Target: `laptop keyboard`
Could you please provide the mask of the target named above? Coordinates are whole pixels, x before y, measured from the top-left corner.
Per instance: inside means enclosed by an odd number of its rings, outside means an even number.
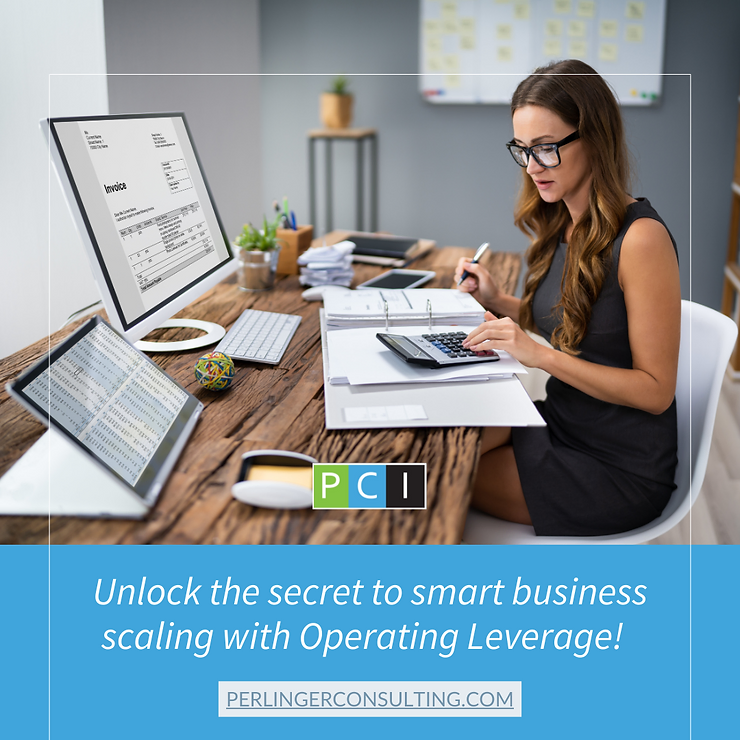
[[[246,309],[215,349],[234,359],[271,364],[279,363],[287,347],[301,320],[301,316]]]

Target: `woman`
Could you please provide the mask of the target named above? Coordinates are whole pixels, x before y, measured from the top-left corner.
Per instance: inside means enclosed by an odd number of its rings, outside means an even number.
[[[473,506],[503,519],[533,525],[538,535],[595,535],[621,532],[643,525],[659,515],[671,495],[677,458],[675,394],[680,328],[680,285],[675,241],[648,201],[628,195],[628,160],[619,108],[609,85],[586,63],[570,60],[543,67],[519,85],[511,102],[514,138],[507,146],[516,162],[526,170],[514,221],[532,240],[527,255],[528,268],[522,299],[501,293],[484,267],[461,259],[456,277],[467,269],[471,275],[459,288],[470,293],[488,310],[486,321],[470,333],[465,343],[472,349],[502,349],[527,366],[548,371],[547,400],[537,405],[548,427],[484,429],[481,459],[473,493]],[[532,339],[524,329],[538,330],[552,344],[550,348]]]

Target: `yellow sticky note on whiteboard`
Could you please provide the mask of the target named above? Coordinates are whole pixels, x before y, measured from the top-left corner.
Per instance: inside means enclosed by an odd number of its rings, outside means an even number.
[[[599,60],[606,62],[616,62],[618,59],[618,45],[611,43],[601,43],[599,49]]]
[[[513,33],[511,24],[498,24],[496,27],[496,38],[500,40],[509,40],[513,37]]]
[[[434,73],[439,73],[443,71],[443,64],[441,55],[430,55],[426,61],[426,68],[427,72]]]
[[[460,49],[468,51],[475,49],[475,34],[462,34],[460,37]]]
[[[428,33],[437,33],[441,32],[442,28],[441,22],[436,19],[427,19],[424,24],[424,30]]]
[[[560,57],[562,54],[562,45],[560,39],[555,38],[553,39],[546,39],[543,45],[543,54],[547,57]]]
[[[631,20],[641,20],[644,18],[645,10],[645,2],[628,0],[625,10],[625,17]]]
[[[511,62],[513,59],[513,49],[509,46],[499,46],[497,49],[497,60],[502,63]]]
[[[437,34],[431,35],[432,34],[426,36],[426,47],[427,53],[432,54],[437,53],[441,53],[442,49],[442,42],[441,35]]]
[[[442,29],[443,33],[448,34],[456,34],[458,31],[458,23],[456,19],[446,19],[442,21]]]
[[[577,9],[576,14],[580,17],[590,18],[594,17],[595,13],[595,7],[596,3],[592,0],[580,0],[577,4]]]
[[[447,75],[445,78],[445,87],[449,89],[459,88],[461,85],[461,79],[460,75]]]
[[[562,35],[563,26],[563,22],[561,20],[553,19],[549,19],[545,21],[545,36],[558,36]]]
[[[568,22],[568,35],[572,37],[586,37],[586,22],[578,20],[572,20]]]
[[[599,36],[607,38],[616,38],[618,31],[618,22],[615,20],[601,20],[599,26]]]
[[[571,10],[571,0],[553,0],[553,9],[555,13],[560,14],[570,14]]]
[[[476,27],[475,18],[459,18],[458,25],[460,33],[466,33],[470,34],[475,33]]]
[[[625,28],[625,41],[633,43],[641,43],[643,40],[644,29],[642,24],[627,24]]]
[[[569,50],[568,55],[572,58],[584,59],[587,55],[587,42],[580,40],[574,40],[569,43]]]
[[[460,63],[459,58],[457,54],[447,54],[442,57],[443,65],[445,72],[450,73],[455,73],[459,72],[460,68]]]
[[[514,0],[513,13],[515,20],[525,20],[529,19],[530,11],[529,0]]]
[[[452,0],[447,1],[442,3],[442,15],[443,19],[448,19],[457,17],[457,3]]]

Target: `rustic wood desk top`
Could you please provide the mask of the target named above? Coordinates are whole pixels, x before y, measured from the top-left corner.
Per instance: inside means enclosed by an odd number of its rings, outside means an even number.
[[[193,364],[205,350],[151,356],[158,364],[204,403],[205,409],[188,444],[152,511],[142,522],[64,517],[0,517],[0,543],[51,544],[266,544],[270,543],[355,544],[454,544],[460,540],[469,501],[469,488],[477,465],[480,429],[474,428],[327,431],[324,425],[323,377],[319,325],[320,302],[303,302],[297,276],[279,278],[273,291],[249,294],[238,289],[234,276],[203,295],[183,313],[192,318],[216,321],[228,328],[246,307],[302,315],[303,319],[278,367],[239,362],[233,387],[222,394],[207,392],[193,378]],[[423,462],[427,464],[427,511],[357,510],[333,511],[254,509],[235,500],[229,492],[238,472],[242,453],[257,449],[283,449],[304,453],[326,462]],[[3,386],[48,350],[48,340],[42,340],[0,361],[0,476],[44,433],[45,428],[6,394]],[[436,270],[437,278],[426,287],[450,287],[458,257],[474,253],[472,249],[450,247],[436,249],[413,263],[414,268]],[[483,260],[507,293],[515,291],[521,255],[495,252]],[[354,285],[368,279],[385,269],[368,265],[356,265]],[[52,347],[82,322],[78,322],[50,336]],[[161,339],[188,338],[179,330],[158,330]],[[334,232],[332,242],[342,238],[342,233]]]

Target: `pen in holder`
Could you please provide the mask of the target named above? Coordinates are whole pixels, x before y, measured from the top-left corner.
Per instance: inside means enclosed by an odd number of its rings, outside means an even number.
[[[277,274],[282,275],[297,275],[300,271],[297,261],[298,257],[310,247],[313,236],[313,225],[301,225],[294,229],[278,229],[276,233],[277,237],[282,245],[282,247],[277,265]]]

